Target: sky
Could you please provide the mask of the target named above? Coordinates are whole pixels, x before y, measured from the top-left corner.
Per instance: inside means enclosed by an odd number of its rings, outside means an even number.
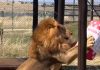
[[[51,3],[55,1],[53,0],[39,0],[39,2],[43,3],[44,2]],[[65,0],[66,3],[73,3],[74,0]],[[34,0],[13,0],[16,1],[27,1],[30,2],[28,1],[32,2]],[[100,4],[100,0],[94,0],[96,4]],[[13,1],[11,0],[0,0],[0,1],[4,1],[2,2],[7,1]],[[75,1],[77,2],[78,0]],[[89,1],[90,1],[91,0],[89,0]]]

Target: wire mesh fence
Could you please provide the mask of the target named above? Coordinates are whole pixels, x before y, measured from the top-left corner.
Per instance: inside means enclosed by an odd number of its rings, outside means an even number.
[[[46,0],[39,0],[39,5],[38,9],[39,7],[38,12],[38,17],[39,21],[45,18],[50,17],[54,17],[54,0],[49,0],[49,2]]]
[[[79,15],[78,10],[78,0],[74,0],[68,1],[70,0],[65,0],[65,22],[69,23],[72,22],[77,22],[78,20],[78,13]],[[92,8],[93,10],[93,17],[95,20],[99,20],[100,18],[100,0],[93,0],[94,1],[93,3],[93,9],[92,7],[91,1],[93,1],[91,0],[89,0],[87,1],[88,9],[88,21],[92,20],[91,19],[91,14]]]
[[[26,57],[27,55],[27,48],[28,48],[31,37],[32,28],[33,16],[33,7],[32,3],[34,3],[28,0],[24,1],[9,0],[5,1],[7,0],[3,1],[4,2],[0,1],[0,58],[4,57],[3,58],[7,57],[5,58],[18,57]]]
[[[27,57],[28,52],[28,48],[30,45],[32,30],[33,18],[33,0],[23,0],[25,1],[17,0],[2,0],[4,1],[0,1],[0,58],[12,58],[12,57],[16,58],[21,57],[19,58],[26,57]],[[53,17],[53,4],[54,4],[53,0],[49,3],[50,2],[45,2],[45,0],[41,0],[40,2],[39,0],[39,13],[38,11],[39,17],[38,15],[39,21],[47,17]]]

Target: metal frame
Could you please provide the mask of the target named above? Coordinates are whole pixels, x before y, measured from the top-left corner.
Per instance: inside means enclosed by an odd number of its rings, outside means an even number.
[[[78,25],[78,40],[79,44],[78,51],[78,69],[81,70],[86,70],[86,49],[87,39],[87,35],[86,31],[87,27],[87,0],[78,0],[79,8],[79,15],[78,22],[79,20]]]

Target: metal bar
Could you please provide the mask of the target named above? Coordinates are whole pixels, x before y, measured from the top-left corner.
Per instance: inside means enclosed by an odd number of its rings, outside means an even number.
[[[73,2],[73,23],[75,21],[74,17],[75,11],[75,5],[74,7],[75,3],[75,0]]]
[[[94,0],[91,0],[91,8],[92,6],[91,11],[91,20],[93,20],[93,10]]]
[[[54,0],[54,19],[56,19],[57,21],[58,15],[58,0]]]
[[[43,0],[44,4],[43,2],[43,10],[44,8],[43,15],[44,19],[46,16],[46,5],[45,0]]]
[[[78,34],[79,40],[78,38],[79,42],[78,55],[78,70],[86,70],[86,46],[87,42],[86,44],[87,40],[86,36],[87,32],[86,34],[87,20],[87,0],[78,0],[79,8],[79,15],[78,22],[79,20],[78,25],[78,31],[79,29]]]
[[[73,9],[65,9],[66,12],[66,10],[69,11],[73,11]],[[78,11],[79,10],[75,8],[74,11]],[[96,11],[100,11],[100,9],[95,9]],[[91,11],[89,8],[88,11]]]
[[[38,24],[38,0],[34,0],[33,3],[33,27],[32,25],[33,29],[34,30]]]
[[[1,42],[0,45],[3,46],[3,30],[4,32],[3,28],[4,16],[4,11],[1,11],[2,23],[1,21],[0,33]]]
[[[64,5],[65,7],[64,3],[65,5],[65,0],[58,0],[58,21],[60,24],[64,24]]]
[[[66,13],[64,16],[71,16],[71,17],[75,16],[73,17],[78,16],[78,14],[72,15],[74,14],[68,14],[66,15]],[[97,17],[99,17],[95,14],[92,16]],[[86,15],[90,17],[92,15],[88,14],[90,15]]]
[[[67,4],[67,5],[65,3],[65,6],[73,6],[73,5],[73,4],[69,5],[71,4]],[[95,7],[99,7],[99,5],[94,5]],[[74,6],[79,7],[78,6],[78,5],[74,5]],[[90,6],[92,5],[87,5]]]
[[[14,28],[14,0],[12,0],[12,31]]]
[[[91,7],[94,11],[99,18],[100,18],[100,16],[98,12],[96,11],[94,7]],[[87,1],[90,5],[91,6],[91,3],[88,1]]]

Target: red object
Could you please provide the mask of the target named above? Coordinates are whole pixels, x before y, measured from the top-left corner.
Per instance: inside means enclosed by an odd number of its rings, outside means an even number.
[[[92,20],[94,21],[90,21],[90,25],[91,25],[99,30],[100,30],[100,20]]]
[[[93,50],[94,49],[90,48],[87,50],[86,58],[89,60],[93,60],[96,54]]]
[[[88,29],[92,34],[94,34],[93,36],[94,36],[95,39],[96,41],[96,38],[98,38],[97,36],[100,36],[99,31],[100,31],[100,20],[92,20],[92,21],[91,20],[89,26],[88,26],[89,28]],[[96,54],[92,48],[90,48],[87,51],[86,57],[88,60],[93,60],[95,57]],[[96,47],[96,46],[93,46],[93,47]],[[89,29],[90,29],[90,30]],[[88,31],[87,31],[88,32]],[[95,35],[96,34],[96,35]]]

